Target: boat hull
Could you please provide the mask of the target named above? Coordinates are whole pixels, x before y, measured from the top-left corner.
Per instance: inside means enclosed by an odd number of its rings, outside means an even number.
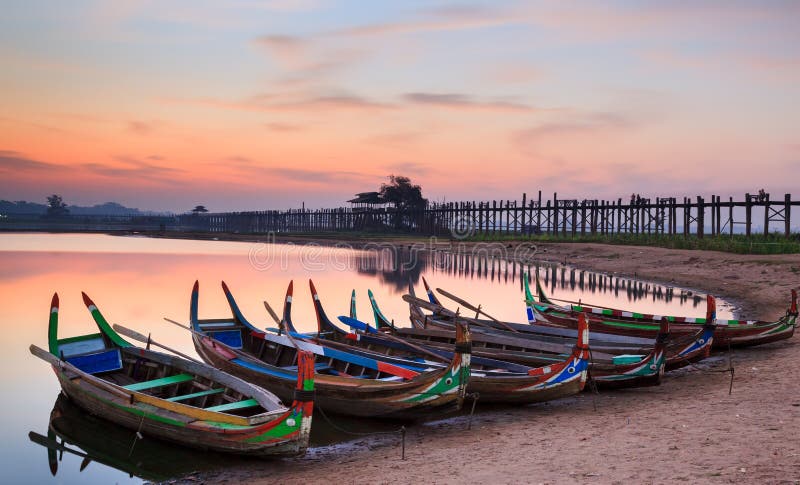
[[[461,365],[453,369],[449,368],[431,372],[424,380],[418,380],[402,383],[385,383],[375,384],[368,381],[352,378],[315,374],[315,407],[325,413],[330,413],[364,417],[376,417],[407,420],[423,419],[459,410],[463,403],[464,389],[454,388],[448,393],[428,392],[441,381],[464,377],[446,374],[462,372],[465,367]],[[283,400],[294,393],[293,378],[284,378],[249,368],[234,362],[208,339],[194,335],[193,339],[196,351],[205,362],[217,368],[270,391]]]
[[[154,438],[197,449],[254,456],[296,456],[304,453],[308,440],[298,439],[297,434],[289,435],[287,439],[267,444],[247,441],[257,435],[258,431],[243,434],[227,427],[220,427],[217,431],[196,427],[177,415],[172,419],[168,419],[163,416],[148,415],[148,406],[138,402],[132,405],[122,402],[114,396],[79,379],[73,380],[58,369],[54,369],[63,391],[71,401],[91,414]],[[297,433],[309,432],[301,430]]]

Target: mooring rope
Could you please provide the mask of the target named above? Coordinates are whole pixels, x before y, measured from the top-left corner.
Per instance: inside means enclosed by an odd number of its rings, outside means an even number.
[[[335,429],[338,431],[356,436],[365,436],[387,434],[395,434],[403,432],[405,427],[403,426],[394,430],[385,431],[360,432],[347,430],[337,425],[330,419],[319,405],[316,402],[314,405],[314,411],[319,411],[320,415]]]
[[[592,394],[593,406],[594,411],[597,412],[597,396],[599,393],[597,383],[592,374],[592,370],[594,366],[593,352],[592,351],[591,346],[588,347],[589,357],[589,365],[587,373],[590,386],[590,390]]]
[[[140,421],[140,424],[135,434],[129,451],[128,458],[130,458],[131,457],[135,447],[137,441],[143,439],[143,437],[141,433],[141,429],[142,429],[145,417],[144,413]]]

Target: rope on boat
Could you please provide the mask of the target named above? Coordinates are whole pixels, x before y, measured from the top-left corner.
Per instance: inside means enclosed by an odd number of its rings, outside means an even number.
[[[139,427],[136,432],[132,443],[129,451],[128,458],[130,458],[131,457],[134,450],[135,446],[138,441],[139,440],[143,439],[143,435],[141,433],[141,429],[142,429],[145,417],[143,413],[140,423]]]
[[[599,393],[597,384],[596,380],[592,377],[592,370],[594,366],[593,354],[592,351],[591,346],[588,347],[589,355],[589,364],[587,372],[590,388],[592,394],[593,408],[596,413],[597,411],[597,396]]]
[[[691,362],[687,362],[686,366],[698,372],[703,373],[730,373],[729,395],[731,395],[734,381],[735,372],[735,368],[733,362],[733,357],[734,353],[729,340],[727,353],[728,357],[728,368],[724,369],[704,369],[699,367]],[[688,361],[688,358],[684,358],[683,361]]]
[[[333,428],[340,432],[356,436],[384,435],[385,434],[400,434],[401,444],[401,460],[405,460],[405,445],[406,429],[404,425],[395,430],[387,431],[359,432],[347,430],[335,424],[325,413],[319,405],[315,404],[314,411],[319,413],[328,423]]]
[[[403,432],[405,427],[403,426],[394,430],[388,431],[383,431],[361,432],[347,430],[335,424],[325,413],[319,405],[315,403],[314,408],[315,412],[319,411],[322,416],[328,423],[332,427],[338,431],[348,434],[356,436],[365,436],[387,434],[395,434]]]
[[[475,392],[474,393],[468,394],[467,397],[472,397],[472,405],[469,417],[467,426],[467,430],[471,430],[472,419],[474,414],[477,402],[479,398],[479,393]]]
[[[401,426],[401,431],[400,429],[401,435],[401,447],[402,445],[401,452],[401,460],[405,461],[405,442],[406,430],[405,426]]]
[[[735,369],[733,365],[733,352],[731,344],[731,340],[729,338],[728,344],[729,370],[731,375],[730,379],[729,394],[730,396],[732,394],[732,390],[734,378]]]

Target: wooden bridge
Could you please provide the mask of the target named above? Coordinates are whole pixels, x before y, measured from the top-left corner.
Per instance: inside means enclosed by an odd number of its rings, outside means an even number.
[[[468,201],[430,204],[424,209],[398,209],[390,207],[373,209],[353,208],[320,209],[314,210],[300,209],[218,213],[181,216],[181,225],[195,230],[212,232],[264,234],[272,232],[297,233],[313,233],[355,231],[378,232],[398,232],[423,235],[466,237],[474,235],[515,234],[545,234],[562,236],[627,234],[695,235],[700,238],[709,235],[737,234],[752,235],[756,226],[765,235],[776,232],[788,237],[792,234],[791,217],[792,207],[800,205],[800,201],[792,201],[790,193],[778,200],[771,199],[770,195],[762,192],[757,195],[745,194],[744,200],[724,199],[713,194],[708,200],[701,196],[679,199],[674,197],[650,199],[633,196],[629,200],[559,199],[557,194],[544,200],[540,190],[536,199],[530,199],[523,193],[521,200]]]

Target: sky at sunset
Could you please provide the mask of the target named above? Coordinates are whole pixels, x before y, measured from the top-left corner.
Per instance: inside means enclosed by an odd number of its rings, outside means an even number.
[[[390,173],[410,176],[431,200],[517,199],[540,190],[578,199],[629,197],[633,191],[648,196],[742,195],[763,188],[774,194],[797,193],[800,169],[800,2],[741,1],[625,2],[397,2],[302,0],[248,1],[71,1],[5,0],[0,18],[0,199],[43,202],[48,194],[60,193],[67,203],[85,205],[114,201],[147,210],[183,211],[202,203],[213,211],[338,206],[357,192],[376,190]]]

